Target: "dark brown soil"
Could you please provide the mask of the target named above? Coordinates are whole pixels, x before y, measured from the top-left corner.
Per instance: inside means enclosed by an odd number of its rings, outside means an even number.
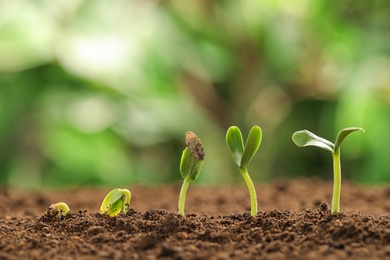
[[[332,217],[326,203],[331,201],[332,184],[318,179],[300,179],[296,180],[278,180],[268,185],[257,186],[259,205],[259,213],[255,218],[249,215],[249,196],[245,185],[213,188],[197,186],[195,181],[188,189],[185,218],[176,213],[180,185],[161,187],[129,187],[133,195],[129,214],[111,218],[97,214],[101,201],[110,189],[80,189],[68,191],[56,191],[37,193],[17,192],[3,189],[0,193],[0,259],[386,259],[390,259],[390,187],[367,188],[345,183],[342,188],[341,209],[344,212]],[[64,219],[52,218],[44,214],[51,204],[64,200],[70,207],[72,213]]]

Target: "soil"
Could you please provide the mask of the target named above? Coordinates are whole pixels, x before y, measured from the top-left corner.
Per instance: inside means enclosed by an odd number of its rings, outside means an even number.
[[[0,259],[214,259],[390,259],[390,186],[374,187],[364,187],[345,182],[342,187],[341,208],[342,213],[331,215],[327,203],[331,201],[332,183],[318,179],[300,179],[290,180],[280,179],[266,185],[256,185],[260,212],[253,218],[249,213],[249,196],[245,185],[214,187],[197,186],[195,182],[191,183],[187,195],[185,216],[176,214],[180,184],[160,187],[135,186],[130,188],[133,196],[128,214],[111,218],[97,213],[101,202],[110,189],[106,188],[92,189],[77,189],[61,191],[29,192],[16,191],[3,188],[0,192]],[[63,200],[71,207],[71,213],[64,218],[53,217],[45,213],[50,205]]]

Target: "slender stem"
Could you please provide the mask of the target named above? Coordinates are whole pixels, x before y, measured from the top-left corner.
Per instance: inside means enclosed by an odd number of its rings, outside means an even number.
[[[185,202],[186,194],[190,181],[191,181],[190,178],[185,178],[182,185],[180,192],[179,198],[178,209],[178,213],[182,215],[186,214],[185,213],[184,210],[185,206]]]
[[[251,208],[251,214],[252,216],[256,216],[257,214],[257,198],[255,188],[251,179],[248,173],[247,168],[240,168],[240,170],[248,188],[250,194]]]
[[[333,153],[332,154],[333,160],[334,180],[333,193],[331,209],[331,214],[336,214],[339,212],[340,206],[341,183],[341,172],[340,155],[340,151],[339,149]]]

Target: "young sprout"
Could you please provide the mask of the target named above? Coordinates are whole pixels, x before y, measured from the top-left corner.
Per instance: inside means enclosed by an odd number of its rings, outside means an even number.
[[[110,216],[111,217],[113,217],[119,214],[121,210],[122,210],[125,215],[128,212],[131,198],[131,194],[129,190],[127,189],[121,189],[117,188],[108,193],[104,199],[101,205],[100,210],[100,214],[106,214]]]
[[[234,161],[239,168],[248,188],[250,194],[251,208],[251,215],[253,216],[257,215],[257,198],[255,188],[251,179],[248,173],[247,166],[257,151],[260,145],[262,137],[262,129],[258,126],[253,126],[249,133],[249,134],[244,147],[243,138],[240,130],[237,126],[233,126],[228,129],[226,136],[226,142],[229,149],[232,155]]]
[[[330,151],[332,155],[333,161],[334,181],[332,201],[331,210],[331,214],[336,214],[339,212],[340,204],[341,182],[341,175],[340,152],[340,146],[344,139],[351,133],[355,131],[360,131],[364,132],[364,128],[354,127],[345,128],[340,131],[337,136],[335,144],[331,143],[331,142],[312,133],[307,130],[303,130],[295,132],[292,137],[295,144],[300,147],[314,146]]]
[[[185,138],[187,147],[183,151],[180,164],[180,173],[184,180],[180,192],[178,206],[178,214],[184,215],[186,193],[191,180],[195,180],[198,178],[201,168],[203,164],[205,153],[200,140],[193,132],[188,131]]]
[[[70,209],[67,204],[63,202],[58,202],[60,203],[53,204],[50,206],[48,212],[53,215],[51,216],[56,216],[59,218],[65,217],[70,211]]]

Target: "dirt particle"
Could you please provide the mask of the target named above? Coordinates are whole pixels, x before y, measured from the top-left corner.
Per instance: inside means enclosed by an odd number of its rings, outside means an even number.
[[[50,243],[51,247],[58,246],[59,245],[59,241],[55,239],[51,239],[53,240],[50,240],[49,245]]]
[[[281,251],[282,245],[280,241],[274,241],[270,242],[266,249],[266,252],[271,253],[269,252],[274,252]]]
[[[321,211],[322,212],[326,212],[326,214],[329,210],[328,211],[328,207],[327,203],[321,203],[319,206],[319,207]]]
[[[125,225],[125,221],[123,219],[117,218],[115,221],[115,225],[118,227],[123,228]]]
[[[87,233],[88,235],[93,236],[97,235],[103,232],[104,232],[104,228],[100,226],[93,226],[89,228],[88,227]]]
[[[47,227],[43,227],[42,230],[42,232],[47,234],[50,233],[50,229]]]
[[[163,244],[160,250],[159,257],[172,257],[176,255],[182,251],[182,249],[177,247],[173,247],[166,244]]]

